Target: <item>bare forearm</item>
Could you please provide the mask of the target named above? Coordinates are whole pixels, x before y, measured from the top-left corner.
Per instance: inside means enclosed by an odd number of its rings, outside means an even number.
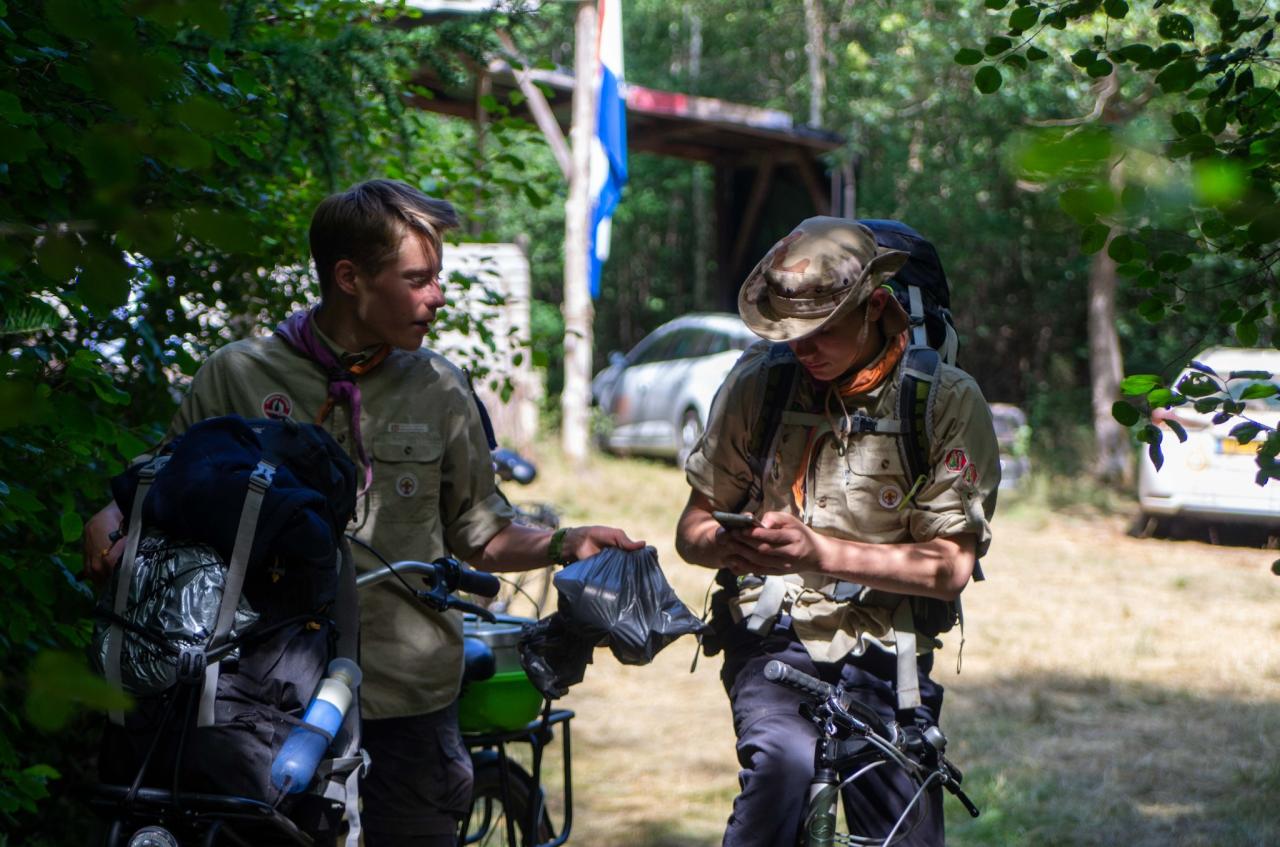
[[[895,593],[924,596],[950,600],[959,595],[972,574],[974,563],[974,543],[971,536],[935,539],[931,541],[893,544],[873,544],[819,536],[817,571],[836,578]]]
[[[510,524],[491,539],[472,563],[481,570],[502,572],[525,571],[556,564],[551,549],[552,540],[556,533]],[[560,554],[565,561],[574,561],[594,555],[607,547],[617,547],[631,552],[644,547],[644,541],[632,541],[622,529],[603,526],[580,526],[561,530]]]
[[[724,558],[729,551],[718,536],[719,525],[711,515],[711,502],[701,495],[693,492],[677,524],[676,539],[676,550],[683,560],[690,564],[717,569],[725,566]]]

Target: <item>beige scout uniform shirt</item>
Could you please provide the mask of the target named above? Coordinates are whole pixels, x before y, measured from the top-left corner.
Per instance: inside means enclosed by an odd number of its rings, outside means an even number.
[[[804,453],[809,427],[782,422],[770,471],[764,481],[762,511],[780,511],[796,515],[820,534],[847,540],[887,544],[924,541],[966,533],[975,535],[978,557],[986,554],[991,538],[989,519],[994,509],[999,476],[998,448],[989,409],[975,381],[965,371],[943,364],[931,414],[930,462],[933,470],[908,505],[900,506],[911,485],[899,454],[898,435],[865,433],[852,434],[842,456],[838,439],[829,431],[816,438],[808,470],[804,512],[798,509],[791,489]],[[750,428],[759,418],[769,344],[759,342],[742,355],[717,395],[705,433],[686,464],[687,481],[721,510],[731,510],[742,501],[752,479],[748,459]],[[831,601],[836,582],[818,573],[788,577],[787,596],[795,632],[815,661],[836,662],[851,652],[859,656],[869,644],[892,645],[891,610]],[[851,414],[859,410],[872,417],[895,419],[899,384],[896,372],[868,394],[844,399],[844,408]],[[825,399],[832,422],[844,414],[837,399],[802,373],[796,390],[799,406],[822,414]],[[749,615],[761,588],[744,589],[739,596],[737,614]],[[931,649],[923,638],[919,648]]]
[[[357,380],[362,394],[361,434],[374,469],[371,490],[357,502],[355,518],[346,530],[376,549],[389,561],[412,559],[427,561],[449,554],[469,559],[512,520],[513,510],[495,486],[492,462],[480,420],[464,375],[443,357],[426,349],[410,353],[395,349],[380,365]],[[402,583],[390,580],[360,591],[362,706],[364,718],[402,717],[432,712],[449,705],[459,692],[463,660],[461,614],[438,614],[409,596]],[[291,417],[300,422],[311,422],[327,397],[327,379],[321,368],[292,349],[278,336],[244,339],[217,350],[199,370],[172,423],[168,437],[176,436],[198,421],[228,413],[249,417]],[[351,435],[350,407],[341,403],[322,425],[359,465]],[[383,567],[368,551],[352,544],[357,571]],[[357,485],[363,481],[363,471],[357,467]],[[318,334],[341,357],[344,353]]]

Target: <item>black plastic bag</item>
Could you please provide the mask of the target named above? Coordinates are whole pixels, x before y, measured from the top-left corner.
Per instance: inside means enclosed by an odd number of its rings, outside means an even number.
[[[559,597],[557,613],[524,628],[520,645],[522,665],[533,683],[548,698],[562,697],[571,685],[581,682],[595,646],[608,646],[620,663],[634,665],[648,664],[665,645],[683,635],[700,633],[706,626],[678,599],[662,572],[653,546],[632,552],[613,547],[564,568],[553,578]]]
[[[570,629],[583,636],[599,635],[621,663],[632,665],[647,664],[666,645],[680,636],[699,633],[705,626],[675,595],[658,564],[656,550],[651,546],[632,552],[612,547],[566,567],[553,577],[559,596],[559,609],[566,617]]]

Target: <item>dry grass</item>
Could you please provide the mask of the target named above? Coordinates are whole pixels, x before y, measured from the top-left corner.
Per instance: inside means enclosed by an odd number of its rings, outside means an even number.
[[[996,524],[996,543],[984,563],[989,579],[965,592],[967,623],[962,675],[954,675],[958,632],[948,638],[934,675],[949,688],[944,726],[984,817],[970,823],[957,806],[948,809],[952,844],[1260,845],[1280,842],[1280,654],[1280,580],[1269,573],[1270,551],[1128,538],[1121,518],[1051,511],[1023,502]],[[646,668],[621,667],[604,651],[561,705],[574,709],[575,824],[572,842],[597,847],[690,847],[716,844],[737,785],[732,726],[718,675],[720,659],[702,659],[690,675],[694,643],[676,642]],[[673,526],[688,492],[681,473],[667,464],[597,458],[585,473],[568,473],[554,451],[543,450],[541,476],[530,489],[508,492],[516,499],[546,499],[564,506],[566,523],[596,522],[620,525],[654,545],[673,585],[689,605],[700,611],[711,573],[682,563],[673,550]]]

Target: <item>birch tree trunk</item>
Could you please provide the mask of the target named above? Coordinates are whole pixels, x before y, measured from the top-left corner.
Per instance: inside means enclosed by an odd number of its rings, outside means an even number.
[[[824,65],[825,52],[824,47],[824,29],[819,0],[804,0],[804,5],[806,24],[806,51],[808,55],[808,65],[810,98],[809,121],[810,126],[818,127],[822,125],[826,83]]]
[[[1099,480],[1132,484],[1132,471],[1128,431],[1113,418],[1110,407],[1120,395],[1119,388],[1123,373],[1123,363],[1116,323],[1115,303],[1117,282],[1116,264],[1105,247],[1093,257],[1090,270],[1087,319],[1090,359],[1090,379],[1095,447],[1094,474]],[[1123,187],[1123,174],[1118,162],[1112,164],[1110,181],[1113,192],[1118,196]]]
[[[565,245],[563,313],[565,326],[564,345],[564,387],[561,399],[562,422],[561,427],[562,449],[574,466],[584,466],[588,458],[589,434],[590,378],[592,369],[593,307],[590,296],[588,255],[590,240],[589,158],[595,112],[595,51],[598,25],[595,0],[580,0],[576,16],[575,37],[575,85],[572,107],[571,144],[572,166],[565,212]]]

